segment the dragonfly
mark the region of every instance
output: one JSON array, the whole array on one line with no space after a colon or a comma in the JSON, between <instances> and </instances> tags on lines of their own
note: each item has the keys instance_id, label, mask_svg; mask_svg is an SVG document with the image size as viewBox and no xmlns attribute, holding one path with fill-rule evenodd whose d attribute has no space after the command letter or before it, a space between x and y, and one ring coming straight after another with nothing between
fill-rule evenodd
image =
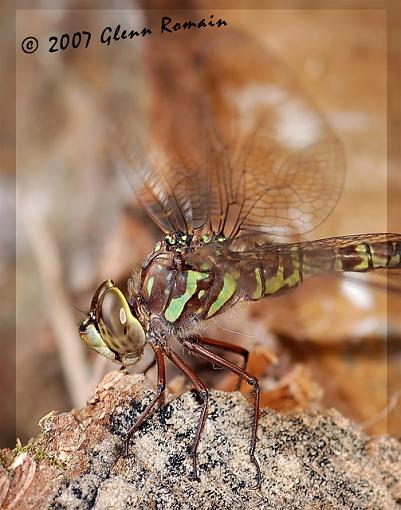
<instances>
[{"instance_id":1,"label":"dragonfly","mask_svg":"<svg viewBox=\"0 0 401 510\"><path fill-rule=\"evenodd\" d=\"M257 378L247 371L248 351L242 346L207 337L202 332L208 321L234 307L237 303L264 299L293 290L306 279L334 272L366 272L382 268L401 269L401 234L377 233L350 235L307 241L297 237L312 230L326 219L336 205L343 187L345 160L343 147L324 117L282 64L251 38L232 29L210 36L181 35L167 40L154 38L147 50L149 110L145 141L138 138L124 146L124 164L138 201L163 234L152 252L128 280L127 295L110 279L102 283L95 292L89 310L78 330L82 340L101 355L127 368L141 360L146 344L153 350L158 373L156 393L127 434L124 448L127 455L130 439L162 400L166 385L166 358L183 372L200 397L201 409L192 449L193 474L197 478L197 451L208 413L209 390L195 372L173 348L176 340L190 353L236 375L252 387L253 416L249 455L256 469L256 488L261 487L262 477L256 451L260 388ZM242 356L243 364L237 364L216 353L216 349Z\"/></svg>"}]
</instances>

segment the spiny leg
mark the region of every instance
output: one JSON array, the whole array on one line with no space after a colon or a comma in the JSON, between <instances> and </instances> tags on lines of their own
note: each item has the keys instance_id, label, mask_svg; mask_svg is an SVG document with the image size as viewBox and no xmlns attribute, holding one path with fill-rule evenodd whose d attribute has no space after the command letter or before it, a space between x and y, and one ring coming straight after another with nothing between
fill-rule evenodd
<instances>
[{"instance_id":1,"label":"spiny leg","mask_svg":"<svg viewBox=\"0 0 401 510\"><path fill-rule=\"evenodd\" d=\"M159 346L151 344L155 354L155 359L157 364L158 374L158 379L157 390L156 394L135 423L129 430L126 437L125 444L125 456L129 455L128 454L129 441L132 436L139 428L151 412L156 404L163 395L165 390L166 384L166 375L164 358L163 353Z\"/></svg>"},{"instance_id":2,"label":"spiny leg","mask_svg":"<svg viewBox=\"0 0 401 510\"><path fill-rule=\"evenodd\" d=\"M249 351L241 346L227 342L222 341L202 336L199 341L204 344L216 347L223 350L237 354L243 357L242 369L246 371L249 355ZM240 387L242 379L240 376L238 382L236 389L238 391Z\"/></svg>"},{"instance_id":3,"label":"spiny leg","mask_svg":"<svg viewBox=\"0 0 401 510\"><path fill-rule=\"evenodd\" d=\"M260 390L258 380L253 376L233 363L212 352L200 345L189 341L184 341L183 344L192 352L207 360L231 371L240 377L253 387L254 393L254 413L252 425L252 433L250 453L251 458L256 468L257 474L257 483L254 489L259 489L261 485L261 473L260 466L255 454L257 435L257 430L259 418L259 408Z\"/></svg>"},{"instance_id":4,"label":"spiny leg","mask_svg":"<svg viewBox=\"0 0 401 510\"><path fill-rule=\"evenodd\" d=\"M189 366L175 353L169 350L165 350L165 352L168 357L188 378L192 383L203 402L203 405L200 417L198 423L194 441L191 453L193 461L193 470L194 478L198 480L197 471L197 451L201 435L205 425L208 409L208 402L209 394L207 389L203 382L199 379Z\"/></svg>"}]
</instances>

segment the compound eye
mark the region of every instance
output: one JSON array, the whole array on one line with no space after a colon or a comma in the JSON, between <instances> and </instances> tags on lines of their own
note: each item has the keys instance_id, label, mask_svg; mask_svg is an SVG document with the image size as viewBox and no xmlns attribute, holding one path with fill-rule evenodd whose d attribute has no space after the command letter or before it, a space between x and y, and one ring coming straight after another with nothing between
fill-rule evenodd
<instances>
[{"instance_id":1,"label":"compound eye","mask_svg":"<svg viewBox=\"0 0 401 510\"><path fill-rule=\"evenodd\" d=\"M105 290L99 299L96 310L97 321L100 333L104 341L109 348L121 355L132 354L133 358L140 357L142 353L145 342L145 334L141 324L133 314L125 297L121 291L116 287L112 287Z\"/></svg>"}]
</instances>

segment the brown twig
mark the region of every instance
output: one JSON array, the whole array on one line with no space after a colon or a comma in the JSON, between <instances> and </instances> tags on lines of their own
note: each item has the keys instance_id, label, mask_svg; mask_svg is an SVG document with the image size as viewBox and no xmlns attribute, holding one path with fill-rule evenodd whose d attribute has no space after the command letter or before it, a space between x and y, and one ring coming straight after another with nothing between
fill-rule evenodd
<instances>
[{"instance_id":1,"label":"brown twig","mask_svg":"<svg viewBox=\"0 0 401 510\"><path fill-rule=\"evenodd\" d=\"M71 311L71 307L66 295L62 279L62 270L58 250L44 220L36 210L29 206L27 201L21 198L20 203L25 205L20 208L22 221L25 228L25 232L30 244L38 266L43 287L41 293L46 301L48 319L55 336L63 372L73 406L82 408L88 396L89 386L88 370L83 351L76 330L76 324Z\"/></svg>"}]
</instances>

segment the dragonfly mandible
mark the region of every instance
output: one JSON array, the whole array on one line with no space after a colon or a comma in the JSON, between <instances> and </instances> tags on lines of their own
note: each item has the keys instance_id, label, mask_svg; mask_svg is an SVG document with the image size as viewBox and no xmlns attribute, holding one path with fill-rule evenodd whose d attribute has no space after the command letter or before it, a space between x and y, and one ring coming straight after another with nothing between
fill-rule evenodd
<instances>
[{"instance_id":1,"label":"dragonfly mandible","mask_svg":"<svg viewBox=\"0 0 401 510\"><path fill-rule=\"evenodd\" d=\"M157 392L127 435L125 447L127 453L130 438L160 402L166 387L165 356L188 377L201 399L202 407L192 450L193 472L197 476L197 449L208 414L208 388L172 347L175 338L190 352L237 375L253 387L253 414L250 455L256 469L256 488L261 485L261 470L255 453L259 412L259 382L246 368L248 353L243 347L202 336L202 328L208 321L242 301L256 301L294 289L307 278L331 272L363 272L383 268L401 268L401 234L378 233L335 237L306 242L278 242L276 238L301 234L312 230L330 215L342 191L344 174L344 155L342 146L324 118L283 67L253 40L235 31L225 31L203 41L200 36L184 35L167 40L153 39L148 54L150 85L149 125L145 135L152 143L136 140L124 148L128 171L138 201L164 234L144 263L128 280L128 297L110 280L101 284L95 293L88 314L78 330L82 340L101 355L126 367L139 361L147 344L153 349L158 372ZM239 354L245 359L242 367L213 352L209 346Z\"/></svg>"}]
</instances>

